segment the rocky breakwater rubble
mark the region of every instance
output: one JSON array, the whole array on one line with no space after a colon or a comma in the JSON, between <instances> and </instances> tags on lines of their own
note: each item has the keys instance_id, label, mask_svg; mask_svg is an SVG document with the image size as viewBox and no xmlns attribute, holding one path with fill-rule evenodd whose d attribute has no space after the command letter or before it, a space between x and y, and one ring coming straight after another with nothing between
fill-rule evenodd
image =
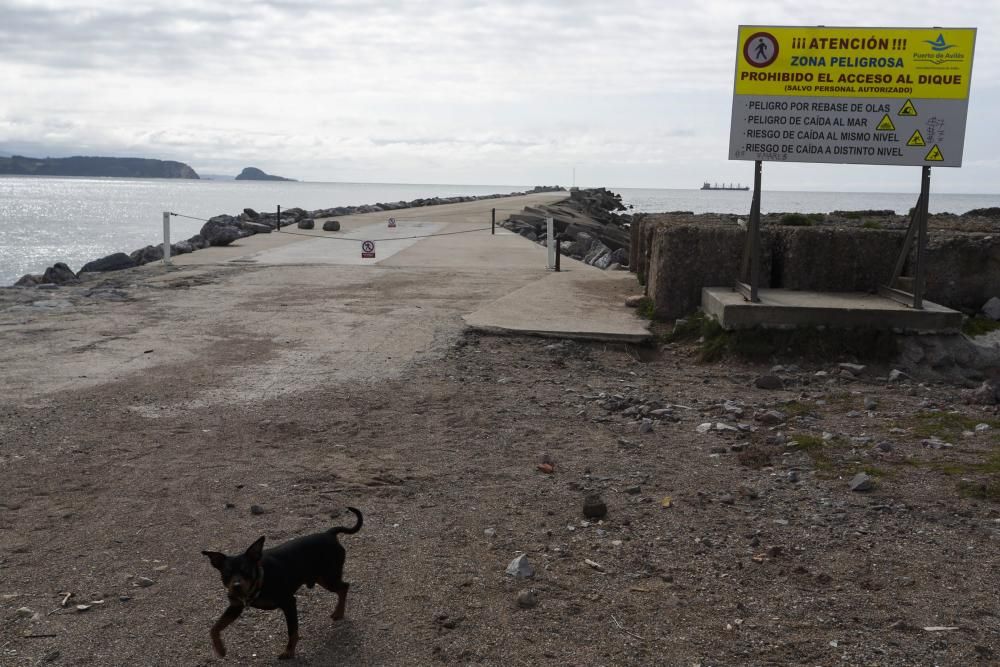
<instances>
[{"instance_id":1,"label":"rocky breakwater rubble","mask_svg":"<svg viewBox=\"0 0 1000 667\"><path fill-rule=\"evenodd\" d=\"M527 208L499 224L504 227L542 245L547 245L547 218L553 218L555 232L562 254L602 269L619 269L627 266L629 256L631 215L618 213L627 209L621 202L621 196L604 188L584 189L570 189L570 198L555 204Z\"/></svg>"},{"instance_id":2,"label":"rocky breakwater rubble","mask_svg":"<svg viewBox=\"0 0 1000 667\"><path fill-rule=\"evenodd\" d=\"M345 206L308 211L301 208L291 208L280 211L280 221L277 213L259 212L247 207L238 215L221 214L207 220L197 235L171 245L171 256L181 255L211 246L226 246L240 239L260 233L270 233L279 227L294 225L304 229L314 229L315 219L329 218L323 225L324 231L338 231L340 226L335 217L483 200L522 196L529 194L564 191L561 186L537 186L529 191L487 195L421 198L410 201L382 202L371 205ZM163 259L163 244L145 246L130 253L117 252L87 263L76 273L64 262L57 262L40 274L25 274L15 283L14 287L54 286L78 282L87 273L99 273L132 268Z\"/></svg>"}]
</instances>

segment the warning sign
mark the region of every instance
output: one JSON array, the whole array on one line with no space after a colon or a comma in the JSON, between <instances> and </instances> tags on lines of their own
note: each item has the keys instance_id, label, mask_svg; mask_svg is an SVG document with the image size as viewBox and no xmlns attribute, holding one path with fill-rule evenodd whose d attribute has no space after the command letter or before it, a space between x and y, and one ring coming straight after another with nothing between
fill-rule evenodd
<instances>
[{"instance_id":1,"label":"warning sign","mask_svg":"<svg viewBox=\"0 0 1000 667\"><path fill-rule=\"evenodd\" d=\"M858 28L767 26L739 26L730 144L730 159L922 166L931 161L937 166L961 166L976 28ZM926 151L927 144L939 147L933 159Z\"/></svg>"},{"instance_id":2,"label":"warning sign","mask_svg":"<svg viewBox=\"0 0 1000 667\"><path fill-rule=\"evenodd\" d=\"M944 156L936 143L927 154L924 159L927 161L944 161Z\"/></svg>"},{"instance_id":3,"label":"warning sign","mask_svg":"<svg viewBox=\"0 0 1000 667\"><path fill-rule=\"evenodd\" d=\"M394 217L390 217L388 220L388 228L396 228L397 226L396 221Z\"/></svg>"},{"instance_id":4,"label":"warning sign","mask_svg":"<svg viewBox=\"0 0 1000 667\"><path fill-rule=\"evenodd\" d=\"M898 116L917 116L918 114L914 105L911 100L907 99L906 101L897 113Z\"/></svg>"},{"instance_id":5,"label":"warning sign","mask_svg":"<svg viewBox=\"0 0 1000 667\"><path fill-rule=\"evenodd\" d=\"M375 259L375 242L373 241L367 240L362 242L362 250L361 257L364 259Z\"/></svg>"},{"instance_id":6,"label":"warning sign","mask_svg":"<svg viewBox=\"0 0 1000 667\"><path fill-rule=\"evenodd\" d=\"M916 147L922 147L926 145L926 143L918 128L914 132L909 139L906 144L907 146Z\"/></svg>"},{"instance_id":7,"label":"warning sign","mask_svg":"<svg viewBox=\"0 0 1000 667\"><path fill-rule=\"evenodd\" d=\"M896 128L888 114L885 114L880 121L876 127L876 131L894 131Z\"/></svg>"}]
</instances>

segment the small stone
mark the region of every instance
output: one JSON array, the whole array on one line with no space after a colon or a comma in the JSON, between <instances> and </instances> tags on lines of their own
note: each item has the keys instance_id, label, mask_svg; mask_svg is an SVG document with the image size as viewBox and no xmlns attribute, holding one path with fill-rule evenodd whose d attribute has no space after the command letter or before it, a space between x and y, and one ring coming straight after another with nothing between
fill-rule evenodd
<instances>
[{"instance_id":1,"label":"small stone","mask_svg":"<svg viewBox=\"0 0 1000 667\"><path fill-rule=\"evenodd\" d=\"M873 397L866 397L864 400L865 409L869 411L873 411L877 409L878 404L877 400Z\"/></svg>"},{"instance_id":2,"label":"small stone","mask_svg":"<svg viewBox=\"0 0 1000 667\"><path fill-rule=\"evenodd\" d=\"M874 489L875 485L874 478L863 472L858 472L851 480L849 484L851 490L857 492L866 492Z\"/></svg>"},{"instance_id":3,"label":"small stone","mask_svg":"<svg viewBox=\"0 0 1000 667\"><path fill-rule=\"evenodd\" d=\"M735 497L730 494L724 494L719 500L720 503L727 505L731 505L735 504Z\"/></svg>"},{"instance_id":4,"label":"small stone","mask_svg":"<svg viewBox=\"0 0 1000 667\"><path fill-rule=\"evenodd\" d=\"M252 515L261 515L265 512L264 508L259 505L254 504L250 506L250 511Z\"/></svg>"},{"instance_id":5,"label":"small stone","mask_svg":"<svg viewBox=\"0 0 1000 667\"><path fill-rule=\"evenodd\" d=\"M712 423L703 423L696 427L696 431L701 434L708 433L712 428Z\"/></svg>"},{"instance_id":6,"label":"small stone","mask_svg":"<svg viewBox=\"0 0 1000 667\"><path fill-rule=\"evenodd\" d=\"M131 598L130 596L126 595L122 595L118 598L120 602L127 602L132 599Z\"/></svg>"},{"instance_id":7,"label":"small stone","mask_svg":"<svg viewBox=\"0 0 1000 667\"><path fill-rule=\"evenodd\" d=\"M893 369L888 376L888 382L893 383L898 382L908 378L908 376L902 371L898 369Z\"/></svg>"},{"instance_id":8,"label":"small stone","mask_svg":"<svg viewBox=\"0 0 1000 667\"><path fill-rule=\"evenodd\" d=\"M79 604L75 606L76 610L76 611L80 613L85 612L91 609L93 605L83 604Z\"/></svg>"},{"instance_id":9,"label":"small stone","mask_svg":"<svg viewBox=\"0 0 1000 667\"><path fill-rule=\"evenodd\" d=\"M29 618L33 616L35 612L31 609L27 607L22 607L18 609L15 612L18 617L25 618Z\"/></svg>"},{"instance_id":10,"label":"small stone","mask_svg":"<svg viewBox=\"0 0 1000 667\"><path fill-rule=\"evenodd\" d=\"M766 553L769 558L777 558L781 556L784 550L783 546L778 545L775 545L768 547Z\"/></svg>"},{"instance_id":11,"label":"small stone","mask_svg":"<svg viewBox=\"0 0 1000 667\"><path fill-rule=\"evenodd\" d=\"M777 425L786 421L786 417L782 412L775 410L769 410L762 413L758 413L755 417L755 419L765 425Z\"/></svg>"},{"instance_id":12,"label":"small stone","mask_svg":"<svg viewBox=\"0 0 1000 667\"><path fill-rule=\"evenodd\" d=\"M600 519L606 516L607 512L607 508L606 504L600 496L596 494L592 494L587 496L584 501L583 508L583 513L586 518L596 519Z\"/></svg>"},{"instance_id":13,"label":"small stone","mask_svg":"<svg viewBox=\"0 0 1000 667\"><path fill-rule=\"evenodd\" d=\"M986 423L980 423L975 426L974 430L976 433L980 433L985 432L990 430L991 428L990 424Z\"/></svg>"},{"instance_id":14,"label":"small stone","mask_svg":"<svg viewBox=\"0 0 1000 667\"><path fill-rule=\"evenodd\" d=\"M799 471L792 470L787 473L787 478L790 483L797 483L800 479L800 475Z\"/></svg>"},{"instance_id":15,"label":"small stone","mask_svg":"<svg viewBox=\"0 0 1000 667\"><path fill-rule=\"evenodd\" d=\"M637 495L641 493L641 487L637 485L633 485L625 489L625 493L632 495Z\"/></svg>"},{"instance_id":16,"label":"small stone","mask_svg":"<svg viewBox=\"0 0 1000 667\"><path fill-rule=\"evenodd\" d=\"M850 418L857 418L863 415L860 411L852 410L847 413L846 416Z\"/></svg>"},{"instance_id":17,"label":"small stone","mask_svg":"<svg viewBox=\"0 0 1000 667\"><path fill-rule=\"evenodd\" d=\"M485 537L492 538L496 536L496 530L493 528L488 528L484 530L484 532Z\"/></svg>"},{"instance_id":18,"label":"small stone","mask_svg":"<svg viewBox=\"0 0 1000 667\"><path fill-rule=\"evenodd\" d=\"M232 509L236 507L235 503L227 502L224 505L225 509Z\"/></svg>"},{"instance_id":19,"label":"small stone","mask_svg":"<svg viewBox=\"0 0 1000 667\"><path fill-rule=\"evenodd\" d=\"M144 588L149 587L155 584L155 581L149 578L145 577L136 577L135 582L136 587Z\"/></svg>"},{"instance_id":20,"label":"small stone","mask_svg":"<svg viewBox=\"0 0 1000 667\"><path fill-rule=\"evenodd\" d=\"M722 422L717 422L714 427L716 431L725 432L734 432L740 430L736 427Z\"/></svg>"},{"instance_id":21,"label":"small stone","mask_svg":"<svg viewBox=\"0 0 1000 667\"><path fill-rule=\"evenodd\" d=\"M852 375L857 376L861 374L865 371L866 367L865 365L856 364L850 363L841 363L837 365L841 369L847 371Z\"/></svg>"},{"instance_id":22,"label":"small stone","mask_svg":"<svg viewBox=\"0 0 1000 667\"><path fill-rule=\"evenodd\" d=\"M757 378L754 383L757 388L768 390L776 390L784 388L784 383L779 376L771 374L763 375Z\"/></svg>"},{"instance_id":23,"label":"small stone","mask_svg":"<svg viewBox=\"0 0 1000 667\"><path fill-rule=\"evenodd\" d=\"M649 433L653 431L653 420L645 418L639 423L639 433Z\"/></svg>"},{"instance_id":24,"label":"small stone","mask_svg":"<svg viewBox=\"0 0 1000 667\"><path fill-rule=\"evenodd\" d=\"M516 597L516 601L518 606L523 609L528 609L536 607L538 603L537 595L534 590L527 589L519 592Z\"/></svg>"},{"instance_id":25,"label":"small stone","mask_svg":"<svg viewBox=\"0 0 1000 667\"><path fill-rule=\"evenodd\" d=\"M521 554L511 561L506 570L506 574L520 578L530 578L534 576L535 570L528 561L526 554Z\"/></svg>"},{"instance_id":26,"label":"small stone","mask_svg":"<svg viewBox=\"0 0 1000 667\"><path fill-rule=\"evenodd\" d=\"M881 452L886 453L893 451L893 446L891 442L886 441L882 441L876 444L875 448Z\"/></svg>"},{"instance_id":27,"label":"small stone","mask_svg":"<svg viewBox=\"0 0 1000 667\"><path fill-rule=\"evenodd\" d=\"M637 308L642 304L644 299L646 298L645 295L633 295L626 297L624 303L626 307Z\"/></svg>"}]
</instances>

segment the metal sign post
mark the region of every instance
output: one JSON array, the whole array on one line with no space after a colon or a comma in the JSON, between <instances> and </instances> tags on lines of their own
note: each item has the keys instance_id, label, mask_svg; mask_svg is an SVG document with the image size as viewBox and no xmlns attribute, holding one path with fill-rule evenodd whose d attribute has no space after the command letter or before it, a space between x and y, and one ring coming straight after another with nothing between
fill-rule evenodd
<instances>
[{"instance_id":1,"label":"metal sign post","mask_svg":"<svg viewBox=\"0 0 1000 667\"><path fill-rule=\"evenodd\" d=\"M163 227L163 263L166 265L171 265L171 254L170 231L170 219L171 213L164 211L162 215Z\"/></svg>"},{"instance_id":2,"label":"metal sign post","mask_svg":"<svg viewBox=\"0 0 1000 667\"><path fill-rule=\"evenodd\" d=\"M757 160L755 164L754 190L748 227L740 278L736 283L735 288L747 300L754 303L760 302L758 293L760 272L760 205L762 166L762 161Z\"/></svg>"}]
</instances>

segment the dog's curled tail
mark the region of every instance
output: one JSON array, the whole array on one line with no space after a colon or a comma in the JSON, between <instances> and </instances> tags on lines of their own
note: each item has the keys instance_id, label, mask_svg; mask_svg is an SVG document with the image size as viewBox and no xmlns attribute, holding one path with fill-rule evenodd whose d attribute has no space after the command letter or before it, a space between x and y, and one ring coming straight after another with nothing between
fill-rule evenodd
<instances>
[{"instance_id":1,"label":"dog's curled tail","mask_svg":"<svg viewBox=\"0 0 1000 667\"><path fill-rule=\"evenodd\" d=\"M347 509L357 517L357 522L355 526L351 528L343 527L336 527L329 530L328 533L335 535L339 533L352 534L357 533L362 528L363 522L362 514L358 509L351 507L347 507Z\"/></svg>"}]
</instances>

